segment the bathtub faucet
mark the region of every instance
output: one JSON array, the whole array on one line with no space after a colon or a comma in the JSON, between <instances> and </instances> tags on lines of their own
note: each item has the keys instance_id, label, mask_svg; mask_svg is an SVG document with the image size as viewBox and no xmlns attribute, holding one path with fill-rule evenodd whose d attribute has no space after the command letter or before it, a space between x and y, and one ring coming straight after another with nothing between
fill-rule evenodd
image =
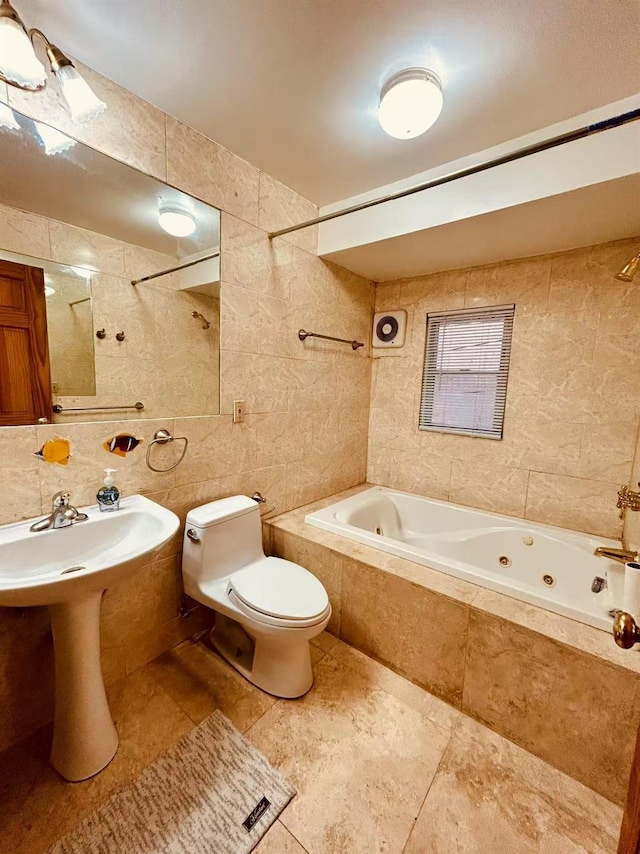
<instances>
[{"instance_id":1,"label":"bathtub faucet","mask_svg":"<svg viewBox=\"0 0 640 854\"><path fill-rule=\"evenodd\" d=\"M628 509L632 511L640 511L640 492L636 492L630 489L627 485L623 485L618 492L617 496L617 507L621 512L620 514L621 518L625 509ZM638 485L640 488L640 483Z\"/></svg>"},{"instance_id":2,"label":"bathtub faucet","mask_svg":"<svg viewBox=\"0 0 640 854\"><path fill-rule=\"evenodd\" d=\"M594 552L595 556L603 557L603 558L621 563L634 562L640 562L640 554L635 551L624 549L619 549L606 546L604 547L597 547Z\"/></svg>"}]
</instances>

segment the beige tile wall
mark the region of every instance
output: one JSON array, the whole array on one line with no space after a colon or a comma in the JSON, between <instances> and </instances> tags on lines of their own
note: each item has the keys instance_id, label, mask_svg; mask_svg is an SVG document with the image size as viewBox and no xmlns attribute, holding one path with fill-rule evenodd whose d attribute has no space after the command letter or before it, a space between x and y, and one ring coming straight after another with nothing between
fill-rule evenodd
<instances>
[{"instance_id":1,"label":"beige tile wall","mask_svg":"<svg viewBox=\"0 0 640 854\"><path fill-rule=\"evenodd\" d=\"M615 505L618 486L630 480L640 413L640 361L637 357L637 343L640 338L640 287L615 280L614 273L637 248L638 238L547 256L381 284L376 287L376 311L404 308L408 313L408 339L402 350L374 351L369 441L368 481L503 513L617 538L623 530ZM427 312L506 303L517 304L503 441L421 431L417 429Z\"/></svg>"},{"instance_id":2,"label":"beige tile wall","mask_svg":"<svg viewBox=\"0 0 640 854\"><path fill-rule=\"evenodd\" d=\"M46 309L51 377L54 395L94 395L96 391L94 351L94 333L92 303L86 280L73 275L50 273L46 281L56 291L46 298Z\"/></svg>"},{"instance_id":3,"label":"beige tile wall","mask_svg":"<svg viewBox=\"0 0 640 854\"><path fill-rule=\"evenodd\" d=\"M103 440L118 431L131 431L148 441L160 425L190 439L186 460L170 474L154 474L144 466L144 447L116 463L123 493L144 492L184 517L191 507L225 495L260 490L267 498L266 512L280 512L365 480L370 375L369 330L374 297L373 284L315 256L316 236L313 231L270 243L265 232L316 214L316 207L240 158L85 67L81 68L94 90L109 106L105 114L83 127L69 123L54 86L32 96L10 89L9 103L32 117L48 121L92 146L195 195L222 210L221 363L222 416L80 424L58 427L0 428L0 524L48 511L52 494L62 486L70 487L76 503L93 502L103 468L115 459L101 449ZM106 594L103 618L103 653L106 678L114 680L194 633L205 620L197 609L188 620L177 616L181 595L178 556L181 541L180 534L129 584ZM45 611L1 609L0 618L0 709L0 749L51 718L51 640ZM38 218L28 215L0 225L0 246L10 236L16 251L49 258L52 248L51 233ZM47 466L33 456L46 437L60 431L71 438L73 455L69 467ZM115 299L127 299L119 287L126 259L103 246L101 272ZM327 342L297 340L299 327L365 341L368 345L358 352ZM246 399L247 422L234 425L230 414L234 398ZM171 461L172 449L157 448L156 462ZM149 305L149 321L138 334L147 334L158 317Z\"/></svg>"},{"instance_id":4,"label":"beige tile wall","mask_svg":"<svg viewBox=\"0 0 640 854\"><path fill-rule=\"evenodd\" d=\"M88 266L96 271L91 277L92 302L63 313L60 288L48 310L52 379L63 387L53 400L66 408L105 406L141 400L146 407L141 417L211 414L219 413L219 299L179 290L179 278L175 273L133 288L130 280L175 266L178 258L0 204L0 249L33 257L66 265ZM79 337L76 328L67 341L60 337L64 330L60 318L86 317L90 328ZM92 375L80 386L86 389L95 380L95 394L88 399L89 391L73 391L74 379L80 380L88 373ZM84 415L67 414L54 417L61 425L84 420ZM194 310L201 312L212 324L207 331L191 316ZM92 358L79 361L78 344L92 347ZM108 420L114 414L96 413L93 418ZM107 336L100 341L93 333L104 328ZM122 330L126 339L120 343L114 336ZM59 307L54 317L50 316L52 305ZM62 378L58 376L60 364L65 368Z\"/></svg>"}]
</instances>

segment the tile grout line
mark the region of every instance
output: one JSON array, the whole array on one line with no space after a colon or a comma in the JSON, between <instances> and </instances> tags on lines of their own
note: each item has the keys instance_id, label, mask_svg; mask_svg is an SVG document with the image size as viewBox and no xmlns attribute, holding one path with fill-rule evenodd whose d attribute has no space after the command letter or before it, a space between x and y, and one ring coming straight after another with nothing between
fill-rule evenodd
<instances>
[{"instance_id":1,"label":"tile grout line","mask_svg":"<svg viewBox=\"0 0 640 854\"><path fill-rule=\"evenodd\" d=\"M465 632L464 668L463 671L462 686L460 698L460 708L457 710L462 714L466 714L464 710L464 698L467 676L469 652L469 641L471 628L472 610L476 610L473 605L473 601L477 598L479 592L467 606L467 618ZM455 728L456 721L452 730Z\"/></svg>"},{"instance_id":2,"label":"tile grout line","mask_svg":"<svg viewBox=\"0 0 640 854\"><path fill-rule=\"evenodd\" d=\"M289 805L288 804L280 814L276 820L284 829L298 844L305 854L309 854L309 850L305 847L297 837L284 823L281 819Z\"/></svg>"},{"instance_id":3,"label":"tile grout line","mask_svg":"<svg viewBox=\"0 0 640 854\"><path fill-rule=\"evenodd\" d=\"M444 758L448 750L455 733L455 724L454 727L449 735L448 741L443 750L435 772L429 784L426 792L406 840L402 850L401 854L405 854L408 845L421 813L424 807L430 792L437 777L440 772Z\"/></svg>"}]
</instances>

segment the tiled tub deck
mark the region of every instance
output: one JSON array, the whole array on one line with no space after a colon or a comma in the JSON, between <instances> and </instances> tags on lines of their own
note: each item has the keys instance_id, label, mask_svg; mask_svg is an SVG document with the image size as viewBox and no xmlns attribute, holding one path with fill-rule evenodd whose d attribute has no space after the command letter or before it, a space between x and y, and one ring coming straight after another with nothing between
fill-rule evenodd
<instances>
[{"instance_id":1,"label":"tiled tub deck","mask_svg":"<svg viewBox=\"0 0 640 854\"><path fill-rule=\"evenodd\" d=\"M305 515L367 487L363 485L265 521L265 535L270 553L303 564L323 582L331 599L333 614L328 630L352 646L373 657L618 804L624 803L640 713L640 654L617 648L611 634L306 524Z\"/></svg>"}]
</instances>

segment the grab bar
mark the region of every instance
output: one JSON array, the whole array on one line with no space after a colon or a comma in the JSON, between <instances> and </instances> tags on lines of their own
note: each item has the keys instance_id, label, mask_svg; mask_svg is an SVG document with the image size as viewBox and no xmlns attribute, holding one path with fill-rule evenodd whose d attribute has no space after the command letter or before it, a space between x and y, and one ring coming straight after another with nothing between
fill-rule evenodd
<instances>
[{"instance_id":1,"label":"grab bar","mask_svg":"<svg viewBox=\"0 0 640 854\"><path fill-rule=\"evenodd\" d=\"M57 414L63 414L67 412L101 411L133 409L140 411L144 410L144 404L141 402L137 402L132 405L108 406L82 407L80 408L64 408L58 404L52 405L53 412Z\"/></svg>"},{"instance_id":2,"label":"grab bar","mask_svg":"<svg viewBox=\"0 0 640 854\"><path fill-rule=\"evenodd\" d=\"M354 351L364 346L364 343L352 340L305 331L304 329L300 329L298 333L299 340L303 341L307 338L316 338L350 344Z\"/></svg>"}]
</instances>

